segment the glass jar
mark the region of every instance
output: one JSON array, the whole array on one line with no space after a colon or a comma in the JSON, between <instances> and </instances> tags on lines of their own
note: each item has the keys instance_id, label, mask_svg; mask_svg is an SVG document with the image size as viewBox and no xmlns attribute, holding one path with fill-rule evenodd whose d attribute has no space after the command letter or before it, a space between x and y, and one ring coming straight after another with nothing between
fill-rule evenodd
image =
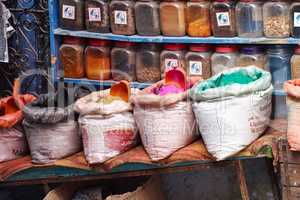
<instances>
[{"instance_id":1,"label":"glass jar","mask_svg":"<svg viewBox=\"0 0 300 200\"><path fill-rule=\"evenodd\" d=\"M183 44L166 44L164 45L164 49L161 53L160 57L161 73L161 77L164 78L165 72L169 71L171 69L180 67L186 70L185 60L186 46Z\"/></svg>"},{"instance_id":2,"label":"glass jar","mask_svg":"<svg viewBox=\"0 0 300 200\"><path fill-rule=\"evenodd\" d=\"M274 87L274 89L279 90L283 89L283 84L286 80L290 80L291 78L290 65L290 59L292 54L288 46L284 45L272 45L272 47L268 48L267 53L267 68L269 72L270 70L272 77L272 83Z\"/></svg>"},{"instance_id":3,"label":"glass jar","mask_svg":"<svg viewBox=\"0 0 300 200\"><path fill-rule=\"evenodd\" d=\"M102 40L92 39L87 43L90 44L86 47L85 54L85 60L86 74L87 78L91 79L100 80L109 80L111 71L110 68L110 42L106 40Z\"/></svg>"},{"instance_id":4,"label":"glass jar","mask_svg":"<svg viewBox=\"0 0 300 200\"><path fill-rule=\"evenodd\" d=\"M289 9L289 3L286 1L277 0L274 0L264 3L263 8L263 17L264 29L264 33L266 37L274 38L278 37L279 38L289 37L290 33Z\"/></svg>"},{"instance_id":5,"label":"glass jar","mask_svg":"<svg viewBox=\"0 0 300 200\"><path fill-rule=\"evenodd\" d=\"M164 1L160 3L160 20L161 28L163 35L170 36L184 36L186 32L185 13L185 2L174 0L172 1Z\"/></svg>"},{"instance_id":6,"label":"glass jar","mask_svg":"<svg viewBox=\"0 0 300 200\"><path fill-rule=\"evenodd\" d=\"M194 44L189 46L189 52L186 53L185 58L187 69L187 74L191 77L200 77L204 79L207 79L211 77L211 64L210 60L211 56L211 49L209 45Z\"/></svg>"},{"instance_id":7,"label":"glass jar","mask_svg":"<svg viewBox=\"0 0 300 200\"><path fill-rule=\"evenodd\" d=\"M290 8L290 12L291 26L291 33L292 37L299 38L300 38L300 2L299 0L291 4Z\"/></svg>"},{"instance_id":8,"label":"glass jar","mask_svg":"<svg viewBox=\"0 0 300 200\"><path fill-rule=\"evenodd\" d=\"M106 33L110 32L109 11L108 6L108 1L106 0L86 0L85 3L85 22L87 31L95 32Z\"/></svg>"},{"instance_id":9,"label":"glass jar","mask_svg":"<svg viewBox=\"0 0 300 200\"><path fill-rule=\"evenodd\" d=\"M240 52L241 52L237 60L237 66L241 67L254 66L259 67L257 68L265 69L266 61L266 57L263 48L259 46L249 46L247 47L243 47Z\"/></svg>"},{"instance_id":10,"label":"glass jar","mask_svg":"<svg viewBox=\"0 0 300 200\"><path fill-rule=\"evenodd\" d=\"M186 14L187 32L189 36L196 37L207 37L211 35L210 14L210 1L206 0L190 0L187 4Z\"/></svg>"},{"instance_id":11,"label":"glass jar","mask_svg":"<svg viewBox=\"0 0 300 200\"><path fill-rule=\"evenodd\" d=\"M238 55L236 46L228 45L223 45L221 46L217 46L216 49L211 58L212 71L212 75L215 75L226 70L236 67L236 63Z\"/></svg>"},{"instance_id":12,"label":"glass jar","mask_svg":"<svg viewBox=\"0 0 300 200\"><path fill-rule=\"evenodd\" d=\"M134 35L135 33L135 26L134 5L134 1L128 0L112 0L110 4L110 15L111 27L112 33L116 34L127 35Z\"/></svg>"},{"instance_id":13,"label":"glass jar","mask_svg":"<svg viewBox=\"0 0 300 200\"><path fill-rule=\"evenodd\" d=\"M159 5L157 1L137 1L135 5L135 13L136 25L137 33L140 35L153 36L160 35L160 31L159 12Z\"/></svg>"},{"instance_id":14,"label":"glass jar","mask_svg":"<svg viewBox=\"0 0 300 200\"><path fill-rule=\"evenodd\" d=\"M237 32L239 37L262 37L263 35L263 25L262 6L263 2L256 0L241 0L236 6L236 16Z\"/></svg>"},{"instance_id":15,"label":"glass jar","mask_svg":"<svg viewBox=\"0 0 300 200\"><path fill-rule=\"evenodd\" d=\"M84 66L84 40L80 38L72 37L64 37L63 42L59 50L60 54L60 57L61 65L64 70L64 77L67 78L80 78L84 77L85 73Z\"/></svg>"},{"instance_id":16,"label":"glass jar","mask_svg":"<svg viewBox=\"0 0 300 200\"><path fill-rule=\"evenodd\" d=\"M156 82L160 80L161 80L160 61L160 55L159 46L155 44L141 44L139 49L136 54L136 73L137 81L140 82Z\"/></svg>"},{"instance_id":17,"label":"glass jar","mask_svg":"<svg viewBox=\"0 0 300 200\"><path fill-rule=\"evenodd\" d=\"M294 54L291 59L291 75L292 79L300 79L300 46L297 46L295 49Z\"/></svg>"},{"instance_id":18,"label":"glass jar","mask_svg":"<svg viewBox=\"0 0 300 200\"><path fill-rule=\"evenodd\" d=\"M84 4L82 0L60 0L59 3L59 23L61 28L72 30L81 30L85 29L84 18Z\"/></svg>"},{"instance_id":19,"label":"glass jar","mask_svg":"<svg viewBox=\"0 0 300 200\"><path fill-rule=\"evenodd\" d=\"M111 55L111 60L112 78L117 81L123 80L134 81L136 80L136 55L135 44L131 42L116 42L114 47L112 48Z\"/></svg>"},{"instance_id":20,"label":"glass jar","mask_svg":"<svg viewBox=\"0 0 300 200\"><path fill-rule=\"evenodd\" d=\"M211 16L212 30L215 37L232 37L236 36L235 8L235 4L233 0L216 0L212 3L211 8L211 13L210 11Z\"/></svg>"}]
</instances>

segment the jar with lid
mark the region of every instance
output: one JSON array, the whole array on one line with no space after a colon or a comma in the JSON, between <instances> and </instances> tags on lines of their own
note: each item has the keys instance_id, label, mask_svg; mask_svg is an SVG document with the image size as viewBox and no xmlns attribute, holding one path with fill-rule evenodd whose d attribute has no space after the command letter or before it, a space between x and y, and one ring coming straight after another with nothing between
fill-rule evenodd
<instances>
[{"instance_id":1,"label":"jar with lid","mask_svg":"<svg viewBox=\"0 0 300 200\"><path fill-rule=\"evenodd\" d=\"M259 67L257 68L265 69L266 61L266 56L264 52L264 49L260 46L249 46L245 47L242 47L240 51L241 52L237 60L237 66L241 67L254 66Z\"/></svg>"},{"instance_id":2,"label":"jar with lid","mask_svg":"<svg viewBox=\"0 0 300 200\"><path fill-rule=\"evenodd\" d=\"M235 1L231 0L216 0L212 3L211 8L211 13L210 11L211 16L212 30L215 37L232 37L236 36L236 30L235 5Z\"/></svg>"},{"instance_id":3,"label":"jar with lid","mask_svg":"<svg viewBox=\"0 0 300 200\"><path fill-rule=\"evenodd\" d=\"M228 45L223 45L221 46L217 46L216 49L211 58L212 71L212 75L215 75L226 70L236 67L236 63L238 55L236 46Z\"/></svg>"},{"instance_id":4,"label":"jar with lid","mask_svg":"<svg viewBox=\"0 0 300 200\"><path fill-rule=\"evenodd\" d=\"M290 9L291 29L291 33L292 37L296 38L300 38L300 0L297 0L291 4Z\"/></svg>"},{"instance_id":5,"label":"jar with lid","mask_svg":"<svg viewBox=\"0 0 300 200\"><path fill-rule=\"evenodd\" d=\"M127 35L133 35L136 33L135 28L135 24L134 5L134 1L130 0L112 0L110 4L110 21L112 33L116 34Z\"/></svg>"},{"instance_id":6,"label":"jar with lid","mask_svg":"<svg viewBox=\"0 0 300 200\"><path fill-rule=\"evenodd\" d=\"M61 28L72 30L81 30L85 29L84 16L84 4L82 0L60 0L59 3L59 24Z\"/></svg>"},{"instance_id":7,"label":"jar with lid","mask_svg":"<svg viewBox=\"0 0 300 200\"><path fill-rule=\"evenodd\" d=\"M291 75L292 79L300 79L300 46L297 46L295 49L294 54L291 59Z\"/></svg>"},{"instance_id":8,"label":"jar with lid","mask_svg":"<svg viewBox=\"0 0 300 200\"><path fill-rule=\"evenodd\" d=\"M163 35L170 36L184 36L186 33L185 13L185 9L186 5L185 2L177 0L166 0L160 3L160 18L161 30L163 34Z\"/></svg>"},{"instance_id":9,"label":"jar with lid","mask_svg":"<svg viewBox=\"0 0 300 200\"><path fill-rule=\"evenodd\" d=\"M187 32L189 36L196 37L207 37L211 35L210 14L210 1L206 0L190 0L187 4L186 14Z\"/></svg>"},{"instance_id":10,"label":"jar with lid","mask_svg":"<svg viewBox=\"0 0 300 200\"><path fill-rule=\"evenodd\" d=\"M279 90L283 89L283 84L286 80L290 80L291 78L290 65L290 59L292 55L291 51L287 45L272 45L272 47L268 48L267 53L267 70L271 72L272 78L272 82L274 89Z\"/></svg>"},{"instance_id":11,"label":"jar with lid","mask_svg":"<svg viewBox=\"0 0 300 200\"><path fill-rule=\"evenodd\" d=\"M95 32L106 33L110 32L110 28L108 2L107 0L86 0L85 3L85 23L87 31Z\"/></svg>"},{"instance_id":12,"label":"jar with lid","mask_svg":"<svg viewBox=\"0 0 300 200\"><path fill-rule=\"evenodd\" d=\"M60 56L61 65L64 70L64 77L67 78L80 78L84 77L85 73L84 66L84 40L80 38L72 37L64 37L63 42L59 50Z\"/></svg>"},{"instance_id":13,"label":"jar with lid","mask_svg":"<svg viewBox=\"0 0 300 200\"><path fill-rule=\"evenodd\" d=\"M187 69L187 74L191 77L200 77L204 79L207 79L211 77L211 61L210 63L211 55L211 48L209 45L199 44L194 44L189 46L189 51L186 53L185 58Z\"/></svg>"},{"instance_id":14,"label":"jar with lid","mask_svg":"<svg viewBox=\"0 0 300 200\"><path fill-rule=\"evenodd\" d=\"M147 1L141 0L137 2L136 1L135 8L136 30L139 35L151 36L155 36L160 35L160 31L159 10L159 5L157 1L151 1L153 0Z\"/></svg>"},{"instance_id":15,"label":"jar with lid","mask_svg":"<svg viewBox=\"0 0 300 200\"><path fill-rule=\"evenodd\" d=\"M166 44L164 45L164 49L161 53L160 57L161 73L161 77L164 78L165 72L169 71L171 69L180 67L184 69L186 72L185 57L186 49L186 45L182 44Z\"/></svg>"},{"instance_id":16,"label":"jar with lid","mask_svg":"<svg viewBox=\"0 0 300 200\"><path fill-rule=\"evenodd\" d=\"M140 82L156 82L160 80L161 80L160 61L160 49L158 45L157 44L153 44L149 43L151 44L141 44L136 54L136 73L137 81Z\"/></svg>"},{"instance_id":17,"label":"jar with lid","mask_svg":"<svg viewBox=\"0 0 300 200\"><path fill-rule=\"evenodd\" d=\"M103 40L91 39L88 41L88 45L85 50L85 62L86 74L87 78L91 79L100 80L109 80L110 78L110 71L111 73L110 66L110 42L106 40Z\"/></svg>"},{"instance_id":18,"label":"jar with lid","mask_svg":"<svg viewBox=\"0 0 300 200\"><path fill-rule=\"evenodd\" d=\"M131 81L135 81L136 79L136 53L135 44L131 42L116 42L114 47L112 48L111 55L111 62L112 78L117 81L124 80Z\"/></svg>"},{"instance_id":19,"label":"jar with lid","mask_svg":"<svg viewBox=\"0 0 300 200\"><path fill-rule=\"evenodd\" d=\"M236 6L236 16L237 32L239 37L262 37L263 35L263 20L262 7L263 3L259 0L240 0L238 4Z\"/></svg>"},{"instance_id":20,"label":"jar with lid","mask_svg":"<svg viewBox=\"0 0 300 200\"><path fill-rule=\"evenodd\" d=\"M265 3L264 2L263 9L263 19L264 33L266 37L274 38L279 37L277 38L282 38L289 37L290 33L289 4L287 1L283 0L272 0Z\"/></svg>"}]
</instances>

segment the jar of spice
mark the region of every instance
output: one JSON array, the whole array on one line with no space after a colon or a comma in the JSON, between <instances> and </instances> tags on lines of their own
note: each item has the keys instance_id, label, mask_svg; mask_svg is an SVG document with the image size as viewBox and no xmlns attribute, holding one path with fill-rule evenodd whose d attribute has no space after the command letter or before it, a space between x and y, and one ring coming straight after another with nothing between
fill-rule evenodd
<instances>
[{"instance_id":1,"label":"jar of spice","mask_svg":"<svg viewBox=\"0 0 300 200\"><path fill-rule=\"evenodd\" d=\"M191 77L202 77L203 79L207 79L211 77L211 64L210 60L211 56L211 48L209 45L199 44L192 44L194 45L190 45L189 50L185 56L185 58L187 69L187 74Z\"/></svg>"},{"instance_id":2,"label":"jar of spice","mask_svg":"<svg viewBox=\"0 0 300 200\"><path fill-rule=\"evenodd\" d=\"M258 46L247 46L249 47L244 47L241 49L241 53L238 58L237 61L237 66L244 67L251 66L255 66L262 69L265 69L266 62L266 58L263 47Z\"/></svg>"},{"instance_id":3,"label":"jar of spice","mask_svg":"<svg viewBox=\"0 0 300 200\"><path fill-rule=\"evenodd\" d=\"M221 46L217 46L216 49L211 58L212 71L212 75L214 75L229 69L236 67L236 63L238 55L236 46L228 45L223 45Z\"/></svg>"},{"instance_id":4,"label":"jar of spice","mask_svg":"<svg viewBox=\"0 0 300 200\"><path fill-rule=\"evenodd\" d=\"M127 35L134 35L135 33L135 26L134 5L134 1L130 0L112 0L110 4L110 15L111 27L112 33L116 34Z\"/></svg>"},{"instance_id":5,"label":"jar of spice","mask_svg":"<svg viewBox=\"0 0 300 200\"><path fill-rule=\"evenodd\" d=\"M189 36L196 37L207 37L211 35L210 14L210 1L206 0L190 0L187 4L186 14L187 28L187 32Z\"/></svg>"},{"instance_id":6,"label":"jar of spice","mask_svg":"<svg viewBox=\"0 0 300 200\"><path fill-rule=\"evenodd\" d=\"M237 32L239 37L262 37L263 35L263 24L262 7L263 3L261 1L257 0L240 0L236 7L236 12Z\"/></svg>"},{"instance_id":7,"label":"jar of spice","mask_svg":"<svg viewBox=\"0 0 300 200\"><path fill-rule=\"evenodd\" d=\"M136 80L136 55L135 44L131 42L116 42L114 47L112 48L111 55L111 60L112 78L117 81L123 80L134 81Z\"/></svg>"},{"instance_id":8,"label":"jar of spice","mask_svg":"<svg viewBox=\"0 0 300 200\"><path fill-rule=\"evenodd\" d=\"M290 7L290 12L291 26L291 33L292 37L299 38L300 38L300 1L298 0L295 1L297 2L293 2Z\"/></svg>"},{"instance_id":9,"label":"jar of spice","mask_svg":"<svg viewBox=\"0 0 300 200\"><path fill-rule=\"evenodd\" d=\"M80 78L84 77L85 73L84 68L84 40L80 38L72 37L64 37L63 42L59 50L60 54L60 59L62 67L64 70L64 77L67 78Z\"/></svg>"},{"instance_id":10,"label":"jar of spice","mask_svg":"<svg viewBox=\"0 0 300 200\"><path fill-rule=\"evenodd\" d=\"M95 32L106 33L110 32L109 12L108 5L108 1L106 0L86 0L85 3L85 20L86 28L88 31Z\"/></svg>"},{"instance_id":11,"label":"jar of spice","mask_svg":"<svg viewBox=\"0 0 300 200\"><path fill-rule=\"evenodd\" d=\"M163 35L170 36L184 36L186 32L185 13L185 6L186 8L185 2L180 1L176 0L166 0L160 3L160 20L161 28Z\"/></svg>"},{"instance_id":12,"label":"jar of spice","mask_svg":"<svg viewBox=\"0 0 300 200\"><path fill-rule=\"evenodd\" d=\"M155 44L141 44L136 54L136 71L137 81L140 82L156 82L160 80L161 80L160 61L160 55L159 46Z\"/></svg>"},{"instance_id":13,"label":"jar of spice","mask_svg":"<svg viewBox=\"0 0 300 200\"><path fill-rule=\"evenodd\" d=\"M264 33L266 37L274 38L278 37L279 38L289 37L290 33L289 9L289 4L287 1L281 0L273 0L266 2L263 6L263 15L264 29Z\"/></svg>"},{"instance_id":14,"label":"jar of spice","mask_svg":"<svg viewBox=\"0 0 300 200\"><path fill-rule=\"evenodd\" d=\"M272 78L272 83L274 87L274 89L279 90L281 90L285 81L291 79L290 64L290 59L292 55L291 51L287 45L272 45L272 47L268 48L267 53L267 62L266 66L267 70L271 72Z\"/></svg>"},{"instance_id":15,"label":"jar of spice","mask_svg":"<svg viewBox=\"0 0 300 200\"><path fill-rule=\"evenodd\" d=\"M291 59L291 75L292 79L300 79L300 46L297 46L295 49L294 54Z\"/></svg>"},{"instance_id":16,"label":"jar of spice","mask_svg":"<svg viewBox=\"0 0 300 200\"><path fill-rule=\"evenodd\" d=\"M110 71L111 73L110 66L110 42L106 40L102 40L92 39L89 41L85 51L85 60L86 74L87 78L91 79L100 80L109 80L110 78Z\"/></svg>"},{"instance_id":17,"label":"jar of spice","mask_svg":"<svg viewBox=\"0 0 300 200\"><path fill-rule=\"evenodd\" d=\"M169 71L171 69L180 67L186 70L185 60L186 46L183 44L166 44L164 45L164 49L161 53L160 57L161 73L162 78L164 78L165 72Z\"/></svg>"},{"instance_id":18,"label":"jar of spice","mask_svg":"<svg viewBox=\"0 0 300 200\"><path fill-rule=\"evenodd\" d=\"M145 0L136 2L135 7L136 28L139 35L153 36L160 35L160 31L159 10L159 5L157 1L143 1Z\"/></svg>"},{"instance_id":19,"label":"jar of spice","mask_svg":"<svg viewBox=\"0 0 300 200\"><path fill-rule=\"evenodd\" d=\"M215 37L232 37L236 36L235 6L235 2L232 0L216 0L212 3L211 8L211 13L210 11L211 16L211 20L213 33Z\"/></svg>"},{"instance_id":20,"label":"jar of spice","mask_svg":"<svg viewBox=\"0 0 300 200\"><path fill-rule=\"evenodd\" d=\"M81 30L85 29L84 18L84 4L82 0L60 0L59 3L59 23L61 28L72 30Z\"/></svg>"}]
</instances>

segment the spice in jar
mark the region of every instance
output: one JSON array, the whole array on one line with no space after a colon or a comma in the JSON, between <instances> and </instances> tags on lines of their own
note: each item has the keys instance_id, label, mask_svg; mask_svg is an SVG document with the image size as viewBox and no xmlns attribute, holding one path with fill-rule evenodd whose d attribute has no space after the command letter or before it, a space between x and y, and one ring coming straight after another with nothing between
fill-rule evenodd
<instances>
[{"instance_id":1,"label":"spice in jar","mask_svg":"<svg viewBox=\"0 0 300 200\"><path fill-rule=\"evenodd\" d=\"M211 16L212 30L215 37L232 37L236 36L235 8L235 4L233 0L216 0L212 3L211 8Z\"/></svg>"},{"instance_id":2,"label":"spice in jar","mask_svg":"<svg viewBox=\"0 0 300 200\"><path fill-rule=\"evenodd\" d=\"M108 5L108 1L106 0L86 0L85 3L85 20L86 28L88 31L95 32L106 33L110 32L109 15Z\"/></svg>"},{"instance_id":3,"label":"spice in jar","mask_svg":"<svg viewBox=\"0 0 300 200\"><path fill-rule=\"evenodd\" d=\"M199 44L194 44L189 47L189 51L185 56L186 63L187 69L187 74L191 77L200 77L204 79L207 79L211 77L211 61L210 63L211 55L211 48L209 45Z\"/></svg>"},{"instance_id":4,"label":"spice in jar","mask_svg":"<svg viewBox=\"0 0 300 200\"><path fill-rule=\"evenodd\" d=\"M293 3L292 4L290 7L290 15L292 29L291 27L291 33L292 37L299 38L300 38L300 1L297 1Z\"/></svg>"},{"instance_id":5,"label":"spice in jar","mask_svg":"<svg viewBox=\"0 0 300 200\"><path fill-rule=\"evenodd\" d=\"M237 60L237 66L241 67L254 66L259 67L257 68L265 69L266 61L266 56L264 52L264 49L260 46L246 46L248 47L244 47L241 49L241 53L239 56Z\"/></svg>"},{"instance_id":6,"label":"spice in jar","mask_svg":"<svg viewBox=\"0 0 300 200\"><path fill-rule=\"evenodd\" d=\"M90 44L86 47L85 54L85 60L86 74L87 78L91 79L100 80L109 80L110 78L110 46L109 48L110 42L106 40L103 40L91 39L88 44Z\"/></svg>"},{"instance_id":7,"label":"spice in jar","mask_svg":"<svg viewBox=\"0 0 300 200\"><path fill-rule=\"evenodd\" d=\"M82 30L85 28L84 19L84 4L82 0L60 0L59 3L59 23L61 28L63 28L71 30Z\"/></svg>"},{"instance_id":8,"label":"spice in jar","mask_svg":"<svg viewBox=\"0 0 300 200\"><path fill-rule=\"evenodd\" d=\"M292 79L300 79L300 46L297 46L295 49L294 55L292 56L291 61L291 75Z\"/></svg>"},{"instance_id":9,"label":"spice in jar","mask_svg":"<svg viewBox=\"0 0 300 200\"><path fill-rule=\"evenodd\" d=\"M130 42L116 42L116 43L111 52L111 62L112 78L117 81L123 80L134 81L136 80L136 52L135 48L134 43Z\"/></svg>"},{"instance_id":10,"label":"spice in jar","mask_svg":"<svg viewBox=\"0 0 300 200\"><path fill-rule=\"evenodd\" d=\"M134 5L134 1L128 0L113 0L110 4L110 15L111 27L112 33L116 34L127 35L134 35L135 33L135 26Z\"/></svg>"},{"instance_id":11,"label":"spice in jar","mask_svg":"<svg viewBox=\"0 0 300 200\"><path fill-rule=\"evenodd\" d=\"M189 36L196 37L207 37L211 35L210 14L210 2L206 0L190 0L187 4L186 14L187 28L187 32Z\"/></svg>"},{"instance_id":12,"label":"spice in jar","mask_svg":"<svg viewBox=\"0 0 300 200\"><path fill-rule=\"evenodd\" d=\"M161 77L164 78L165 74L165 72L169 71L171 69L180 67L186 71L185 59L186 47L184 44L166 44L164 45L164 49L161 53L160 57L161 73Z\"/></svg>"},{"instance_id":13,"label":"spice in jar","mask_svg":"<svg viewBox=\"0 0 300 200\"><path fill-rule=\"evenodd\" d=\"M84 77L85 73L84 68L84 40L80 38L72 37L65 37L61 46L59 50L60 54L60 59L62 67L64 70L64 77L67 78L80 78Z\"/></svg>"},{"instance_id":14,"label":"spice in jar","mask_svg":"<svg viewBox=\"0 0 300 200\"><path fill-rule=\"evenodd\" d=\"M186 32L185 13L185 3L180 1L174 0L167 0L160 3L160 20L161 28L163 35L170 36L184 36Z\"/></svg>"},{"instance_id":15,"label":"spice in jar","mask_svg":"<svg viewBox=\"0 0 300 200\"><path fill-rule=\"evenodd\" d=\"M141 44L136 54L136 71L137 81L140 82L156 82L160 80L161 80L160 59L160 55L159 46L155 44L151 44L145 43L146 44Z\"/></svg>"},{"instance_id":16,"label":"spice in jar","mask_svg":"<svg viewBox=\"0 0 300 200\"><path fill-rule=\"evenodd\" d=\"M237 47L232 45L220 45L222 46L217 46L216 49L211 58L212 71L212 75L215 75L219 73L230 69L236 67L237 55L238 57L237 51Z\"/></svg>"}]
</instances>

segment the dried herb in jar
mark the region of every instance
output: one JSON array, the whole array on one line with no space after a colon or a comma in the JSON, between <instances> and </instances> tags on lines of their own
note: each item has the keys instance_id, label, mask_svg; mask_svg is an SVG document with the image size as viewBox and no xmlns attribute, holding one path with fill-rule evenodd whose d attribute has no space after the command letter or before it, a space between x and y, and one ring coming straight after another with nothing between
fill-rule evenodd
<instances>
[{"instance_id":1,"label":"dried herb in jar","mask_svg":"<svg viewBox=\"0 0 300 200\"><path fill-rule=\"evenodd\" d=\"M85 18L86 28L88 31L95 32L106 33L110 32L109 12L108 6L108 2L105 0L86 0L85 5Z\"/></svg>"}]
</instances>

